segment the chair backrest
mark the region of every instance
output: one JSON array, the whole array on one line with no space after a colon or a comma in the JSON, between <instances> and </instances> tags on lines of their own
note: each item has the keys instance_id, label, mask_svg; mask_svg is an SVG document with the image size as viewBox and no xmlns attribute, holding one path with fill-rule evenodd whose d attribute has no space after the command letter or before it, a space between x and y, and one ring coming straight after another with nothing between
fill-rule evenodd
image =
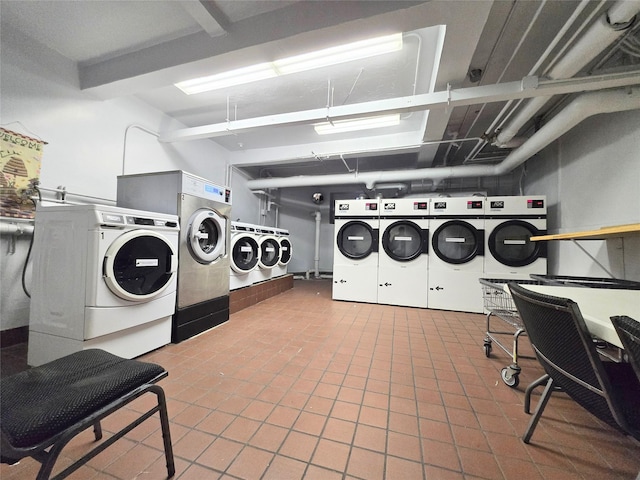
<instances>
[{"instance_id":1,"label":"chair backrest","mask_svg":"<svg viewBox=\"0 0 640 480\"><path fill-rule=\"evenodd\" d=\"M615 316L611 318L612 322L624 347L624 349L635 372L640 381L640 321L626 316Z\"/></svg>"},{"instance_id":2,"label":"chair backrest","mask_svg":"<svg viewBox=\"0 0 640 480\"><path fill-rule=\"evenodd\" d=\"M538 359L549 376L574 400L597 417L614 427L619 429L625 426L626 422L615 398L610 394L611 388L608 377L599 357L577 304L569 299L551 296L531 291L515 283L510 283L509 287L515 304Z\"/></svg>"}]
</instances>

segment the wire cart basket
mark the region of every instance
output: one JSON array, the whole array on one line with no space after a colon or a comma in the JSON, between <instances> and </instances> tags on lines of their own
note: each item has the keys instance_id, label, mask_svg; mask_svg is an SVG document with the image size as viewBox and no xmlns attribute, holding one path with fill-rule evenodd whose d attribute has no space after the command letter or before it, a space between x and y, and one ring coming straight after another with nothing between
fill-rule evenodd
<instances>
[{"instance_id":1,"label":"wire cart basket","mask_svg":"<svg viewBox=\"0 0 640 480\"><path fill-rule=\"evenodd\" d=\"M490 357L493 344L499 347L512 358L512 363L501 370L501 377L505 384L513 388L518 386L521 369L518 363L518 340L521 335L526 335L525 329L509 291L504 287L508 282L514 280L494 279L480 279L483 291L484 307L488 312L486 318L486 335L484 339L485 356ZM510 327L510 330L492 330L491 323L492 317L497 317ZM539 284L542 282L535 280L522 280L518 279L517 282L523 284ZM512 349L505 342L504 335L512 336ZM523 356L521 358L533 358Z\"/></svg>"}]
</instances>

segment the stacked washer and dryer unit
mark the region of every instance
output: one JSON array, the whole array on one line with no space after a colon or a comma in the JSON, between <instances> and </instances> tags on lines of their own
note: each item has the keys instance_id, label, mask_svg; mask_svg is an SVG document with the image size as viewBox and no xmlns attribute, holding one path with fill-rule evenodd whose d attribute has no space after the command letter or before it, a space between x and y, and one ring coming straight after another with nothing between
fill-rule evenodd
<instances>
[{"instance_id":1,"label":"stacked washer and dryer unit","mask_svg":"<svg viewBox=\"0 0 640 480\"><path fill-rule=\"evenodd\" d=\"M207 180L182 171L169 171L144 174L118 176L117 205L132 208L139 208L177 215L181 224L177 293L172 328L172 342L178 343L227 321L229 317L229 279L230 261L229 257L231 198L231 190L227 187L217 185Z\"/></svg>"},{"instance_id":2,"label":"stacked washer and dryer unit","mask_svg":"<svg viewBox=\"0 0 640 480\"><path fill-rule=\"evenodd\" d=\"M38 205L35 218L33 270L27 364L37 366L83 349L100 348L126 358L134 358L171 342L171 320L175 307L180 224L176 215L134 210L102 205L69 205L46 206Z\"/></svg>"}]
</instances>

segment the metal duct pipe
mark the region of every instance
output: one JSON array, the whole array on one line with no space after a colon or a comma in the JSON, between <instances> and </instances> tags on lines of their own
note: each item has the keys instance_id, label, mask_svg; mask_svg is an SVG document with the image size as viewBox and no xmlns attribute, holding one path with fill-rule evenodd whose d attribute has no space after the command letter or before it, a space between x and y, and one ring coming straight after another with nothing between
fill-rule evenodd
<instances>
[{"instance_id":1,"label":"metal duct pipe","mask_svg":"<svg viewBox=\"0 0 640 480\"><path fill-rule=\"evenodd\" d=\"M321 216L321 212L319 211L314 212L315 218L315 243L314 266L314 278L320 278L319 264L320 258L320 238Z\"/></svg>"},{"instance_id":2,"label":"metal duct pipe","mask_svg":"<svg viewBox=\"0 0 640 480\"><path fill-rule=\"evenodd\" d=\"M6 221L2 221L0 224L0 234L7 235L14 235L18 236L30 234L33 234L34 228L33 224L15 223L9 223Z\"/></svg>"},{"instance_id":3,"label":"metal duct pipe","mask_svg":"<svg viewBox=\"0 0 640 480\"><path fill-rule=\"evenodd\" d=\"M640 2L636 1L621 0L613 5L603 16L600 21L595 22L574 46L546 75L551 79L557 79L570 78L577 74L580 70L622 35L624 30L617 27L621 25L630 25L634 18L640 11ZM509 124L502 128L495 141L495 145L505 147L509 141L515 137L523 126L550 100L550 96L531 98L527 103L515 116Z\"/></svg>"},{"instance_id":4,"label":"metal duct pipe","mask_svg":"<svg viewBox=\"0 0 640 480\"><path fill-rule=\"evenodd\" d=\"M640 88L620 89L584 94L576 99L518 148L514 150L498 165L484 165L428 168L413 170L385 171L343 174L260 179L246 181L249 189L280 188L306 186L364 184L371 190L378 182L402 182L429 179L435 181L448 178L498 176L507 173L523 163L583 120L593 115L640 109Z\"/></svg>"}]
</instances>

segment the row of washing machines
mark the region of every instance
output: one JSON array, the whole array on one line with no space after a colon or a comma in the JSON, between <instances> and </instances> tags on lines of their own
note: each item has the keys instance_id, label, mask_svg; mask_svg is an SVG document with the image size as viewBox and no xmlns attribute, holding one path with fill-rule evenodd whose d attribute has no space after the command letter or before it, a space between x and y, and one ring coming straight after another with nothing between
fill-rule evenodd
<instances>
[{"instance_id":1,"label":"row of washing machines","mask_svg":"<svg viewBox=\"0 0 640 480\"><path fill-rule=\"evenodd\" d=\"M289 231L284 229L231 221L230 261L230 290L234 290L285 275L292 257L292 245Z\"/></svg>"},{"instance_id":2,"label":"row of washing machines","mask_svg":"<svg viewBox=\"0 0 640 480\"><path fill-rule=\"evenodd\" d=\"M333 283L333 299L480 313L484 308L479 278L526 279L531 274L547 274L546 242L532 242L529 237L545 234L547 226L547 206L545 196L511 196L489 197L462 197L337 200L335 206L335 232Z\"/></svg>"},{"instance_id":3,"label":"row of washing machines","mask_svg":"<svg viewBox=\"0 0 640 480\"><path fill-rule=\"evenodd\" d=\"M222 323L229 319L229 258L231 189L182 171L170 171L118 177L117 206L101 205L38 205L35 218L28 353L28 365L36 366L77 351L89 348L101 348L123 357L132 358L172 342L177 343Z\"/></svg>"}]
</instances>

